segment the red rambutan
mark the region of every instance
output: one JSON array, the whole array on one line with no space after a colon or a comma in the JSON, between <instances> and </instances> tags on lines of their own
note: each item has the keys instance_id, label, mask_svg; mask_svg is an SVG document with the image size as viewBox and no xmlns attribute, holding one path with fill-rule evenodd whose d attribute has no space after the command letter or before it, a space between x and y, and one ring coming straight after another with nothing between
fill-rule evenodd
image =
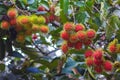
<instances>
[{"instance_id":1,"label":"red rambutan","mask_svg":"<svg viewBox=\"0 0 120 80\"><path fill-rule=\"evenodd\" d=\"M75 27L75 31L77 32L83 30L85 30L85 28L83 24L76 24Z\"/></svg>"},{"instance_id":2,"label":"red rambutan","mask_svg":"<svg viewBox=\"0 0 120 80\"><path fill-rule=\"evenodd\" d=\"M104 70L109 71L111 71L113 66L112 67L112 63L110 61L106 60L103 65Z\"/></svg>"}]
</instances>

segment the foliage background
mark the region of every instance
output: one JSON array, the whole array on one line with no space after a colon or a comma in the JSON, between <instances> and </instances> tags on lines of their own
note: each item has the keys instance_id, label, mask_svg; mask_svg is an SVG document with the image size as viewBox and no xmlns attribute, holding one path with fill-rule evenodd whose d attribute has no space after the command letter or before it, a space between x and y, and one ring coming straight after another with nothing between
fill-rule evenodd
<instances>
[{"instance_id":1,"label":"foliage background","mask_svg":"<svg viewBox=\"0 0 120 80\"><path fill-rule=\"evenodd\" d=\"M119 38L120 32L120 8L119 3L120 5L120 0L4 0L0 0L0 18L1 22L2 20L6 14L8 9L13 6L17 8L21 9L21 14L28 14L45 15L49 15L49 12L43 11L37 11L38 5L42 5L49 9L51 5L55 5L57 9L54 14L60 17L60 21L54 21L50 23L48 23L50 30L49 34L45 35L39 35L40 39L37 40L33 42L30 37L26 37L26 40L24 44L19 44L15 42L12 42L7 38L4 36L8 33L0 28L0 60L1 58L0 65L0 80L69 80L78 79L83 80L81 79L91 80L95 80L99 78L102 76L108 80L116 78L115 80L119 80L120 78L120 68L119 68L115 70L111 73L107 73L97 74L93 72L91 68L89 68L85 65L84 54L85 48L82 50L78 51L74 50L70 50L68 55L67 56L61 53L60 46L62 44L62 40L59 35L62 29L64 23L70 21L76 23L81 23L85 25L87 29L91 28L96 30L97 32L97 36L92 45L94 45L92 47L98 48L102 48L109 54L107 50L107 45L108 47L109 42L116 38L120 41L120 36ZM115 61L120 61L120 54L115 54L117 55L110 55L114 60ZM61 54L63 55L59 57L55 54ZM9 34L12 38L15 36L10 35ZM13 30L9 30L10 33Z\"/></svg>"}]
</instances>

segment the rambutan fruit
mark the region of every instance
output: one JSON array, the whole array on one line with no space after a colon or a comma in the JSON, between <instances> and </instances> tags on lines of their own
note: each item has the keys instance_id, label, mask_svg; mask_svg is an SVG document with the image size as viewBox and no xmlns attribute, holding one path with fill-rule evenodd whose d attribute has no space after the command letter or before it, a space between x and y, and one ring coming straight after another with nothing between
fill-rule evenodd
<instances>
[{"instance_id":1,"label":"rambutan fruit","mask_svg":"<svg viewBox=\"0 0 120 80\"><path fill-rule=\"evenodd\" d=\"M117 48L115 44L110 45L108 47L108 51L111 53L116 53Z\"/></svg>"},{"instance_id":2,"label":"rambutan fruit","mask_svg":"<svg viewBox=\"0 0 120 80\"><path fill-rule=\"evenodd\" d=\"M68 45L65 43L64 42L61 46L61 50L66 54L68 51Z\"/></svg>"},{"instance_id":3,"label":"rambutan fruit","mask_svg":"<svg viewBox=\"0 0 120 80\"><path fill-rule=\"evenodd\" d=\"M96 73L102 73L103 69L102 70L102 66L95 66L94 69Z\"/></svg>"},{"instance_id":4,"label":"rambutan fruit","mask_svg":"<svg viewBox=\"0 0 120 80\"><path fill-rule=\"evenodd\" d=\"M103 56L103 50L102 49L98 49L94 52L93 56L96 60L97 59L101 60Z\"/></svg>"},{"instance_id":5,"label":"rambutan fruit","mask_svg":"<svg viewBox=\"0 0 120 80\"><path fill-rule=\"evenodd\" d=\"M85 58L92 57L92 56L94 52L92 49L89 49L85 51Z\"/></svg>"},{"instance_id":6,"label":"rambutan fruit","mask_svg":"<svg viewBox=\"0 0 120 80\"><path fill-rule=\"evenodd\" d=\"M8 17L11 19L17 17L18 14L16 9L14 8L10 8L7 13Z\"/></svg>"},{"instance_id":7,"label":"rambutan fruit","mask_svg":"<svg viewBox=\"0 0 120 80\"><path fill-rule=\"evenodd\" d=\"M68 41L67 42L68 47L74 47L75 43L70 43L72 42Z\"/></svg>"},{"instance_id":8,"label":"rambutan fruit","mask_svg":"<svg viewBox=\"0 0 120 80\"><path fill-rule=\"evenodd\" d=\"M104 63L103 59L98 60L100 59L94 59L96 58L93 59L94 65L98 66L103 65L103 61Z\"/></svg>"},{"instance_id":9,"label":"rambutan fruit","mask_svg":"<svg viewBox=\"0 0 120 80\"><path fill-rule=\"evenodd\" d=\"M16 25L17 24L16 19L17 18L14 18L10 20L10 24L12 25Z\"/></svg>"},{"instance_id":10,"label":"rambutan fruit","mask_svg":"<svg viewBox=\"0 0 120 80\"><path fill-rule=\"evenodd\" d=\"M22 34L18 34L16 40L17 42L24 43L25 41L25 36Z\"/></svg>"},{"instance_id":11,"label":"rambutan fruit","mask_svg":"<svg viewBox=\"0 0 120 80\"><path fill-rule=\"evenodd\" d=\"M89 46L92 42L92 40L90 39L85 39L83 42L85 46Z\"/></svg>"},{"instance_id":12,"label":"rambutan fruit","mask_svg":"<svg viewBox=\"0 0 120 80\"><path fill-rule=\"evenodd\" d=\"M85 61L87 66L92 66L93 64L93 58L92 57L88 57L88 59L87 57Z\"/></svg>"},{"instance_id":13,"label":"rambutan fruit","mask_svg":"<svg viewBox=\"0 0 120 80\"><path fill-rule=\"evenodd\" d=\"M48 33L49 31L49 30L48 26L47 26L44 25L40 26L40 31L43 33Z\"/></svg>"},{"instance_id":14,"label":"rambutan fruit","mask_svg":"<svg viewBox=\"0 0 120 80\"><path fill-rule=\"evenodd\" d=\"M77 34L78 39L81 40L85 40L86 38L86 32L84 31L78 31Z\"/></svg>"},{"instance_id":15,"label":"rambutan fruit","mask_svg":"<svg viewBox=\"0 0 120 80\"><path fill-rule=\"evenodd\" d=\"M47 21L46 20L43 16L39 16L38 18L38 22L39 24L43 24Z\"/></svg>"},{"instance_id":16,"label":"rambutan fruit","mask_svg":"<svg viewBox=\"0 0 120 80\"><path fill-rule=\"evenodd\" d=\"M106 60L103 65L104 70L109 71L111 71L113 67L112 63L110 61Z\"/></svg>"},{"instance_id":17,"label":"rambutan fruit","mask_svg":"<svg viewBox=\"0 0 120 80\"><path fill-rule=\"evenodd\" d=\"M55 15L50 15L49 17L49 21L52 22L55 20Z\"/></svg>"},{"instance_id":18,"label":"rambutan fruit","mask_svg":"<svg viewBox=\"0 0 120 80\"><path fill-rule=\"evenodd\" d=\"M1 24L1 28L7 30L8 30L10 26L9 24L10 23L6 21L2 21Z\"/></svg>"},{"instance_id":19,"label":"rambutan fruit","mask_svg":"<svg viewBox=\"0 0 120 80\"><path fill-rule=\"evenodd\" d=\"M40 5L42 6L39 6L37 10L40 11L45 11L46 10L44 6Z\"/></svg>"},{"instance_id":20,"label":"rambutan fruit","mask_svg":"<svg viewBox=\"0 0 120 80\"><path fill-rule=\"evenodd\" d=\"M80 50L82 47L82 42L79 41L75 43L74 47L76 50Z\"/></svg>"},{"instance_id":21,"label":"rambutan fruit","mask_svg":"<svg viewBox=\"0 0 120 80\"><path fill-rule=\"evenodd\" d=\"M76 24L75 26L75 30L76 32L85 30L85 28L83 24Z\"/></svg>"},{"instance_id":22,"label":"rambutan fruit","mask_svg":"<svg viewBox=\"0 0 120 80\"><path fill-rule=\"evenodd\" d=\"M90 30L87 30L86 35L87 33L87 38L91 39L95 38L96 35L96 31L92 29L88 29Z\"/></svg>"},{"instance_id":23,"label":"rambutan fruit","mask_svg":"<svg viewBox=\"0 0 120 80\"><path fill-rule=\"evenodd\" d=\"M23 18L22 16L21 22L23 25L29 23L29 17L25 16Z\"/></svg>"},{"instance_id":24,"label":"rambutan fruit","mask_svg":"<svg viewBox=\"0 0 120 80\"><path fill-rule=\"evenodd\" d=\"M64 30L69 32L70 31L74 30L74 26L73 23L69 22L66 22L63 27L64 27Z\"/></svg>"},{"instance_id":25,"label":"rambutan fruit","mask_svg":"<svg viewBox=\"0 0 120 80\"><path fill-rule=\"evenodd\" d=\"M70 40L69 39L70 36L68 32L64 31L62 31L60 35L62 39L66 40Z\"/></svg>"},{"instance_id":26,"label":"rambutan fruit","mask_svg":"<svg viewBox=\"0 0 120 80\"><path fill-rule=\"evenodd\" d=\"M71 34L69 39L70 41L70 42L74 43L78 41L78 38L76 32L75 34Z\"/></svg>"}]
</instances>

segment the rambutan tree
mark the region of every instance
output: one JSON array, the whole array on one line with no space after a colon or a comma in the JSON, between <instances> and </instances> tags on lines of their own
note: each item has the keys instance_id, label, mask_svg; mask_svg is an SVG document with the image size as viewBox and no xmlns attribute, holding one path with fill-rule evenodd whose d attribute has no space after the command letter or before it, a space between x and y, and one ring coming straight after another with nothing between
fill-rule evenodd
<instances>
[{"instance_id":1,"label":"rambutan tree","mask_svg":"<svg viewBox=\"0 0 120 80\"><path fill-rule=\"evenodd\" d=\"M120 0L0 0L0 80L120 80L120 22Z\"/></svg>"}]
</instances>

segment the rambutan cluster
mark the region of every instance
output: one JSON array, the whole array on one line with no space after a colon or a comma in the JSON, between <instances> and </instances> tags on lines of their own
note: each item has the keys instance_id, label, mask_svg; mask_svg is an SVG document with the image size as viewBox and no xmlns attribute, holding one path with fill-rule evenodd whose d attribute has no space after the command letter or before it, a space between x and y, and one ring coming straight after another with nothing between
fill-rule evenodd
<instances>
[{"instance_id":1,"label":"rambutan cluster","mask_svg":"<svg viewBox=\"0 0 120 80\"><path fill-rule=\"evenodd\" d=\"M120 44L119 44L117 39L114 39L113 41L109 43L108 48L108 50L109 52L114 54L115 53L119 53L120 51Z\"/></svg>"},{"instance_id":2,"label":"rambutan cluster","mask_svg":"<svg viewBox=\"0 0 120 80\"><path fill-rule=\"evenodd\" d=\"M82 24L76 24L76 25L71 22L66 22L63 27L63 30L62 30L60 35L63 40L64 40L64 43L61 47L62 51L65 53L71 48L75 48L77 50L81 50L83 45L88 46L92 43L92 41L96 36L96 31L92 29L85 30L85 26ZM65 43L67 48L68 47L66 51L64 51L62 47L63 47L63 46Z\"/></svg>"},{"instance_id":3,"label":"rambutan cluster","mask_svg":"<svg viewBox=\"0 0 120 80\"><path fill-rule=\"evenodd\" d=\"M94 51L95 50L89 49L85 51L85 56L86 60L85 58L86 65L90 67L91 65L93 67L96 73L102 73L104 71L111 71L113 67L112 61L111 63L109 60L105 60L104 56L102 55L104 55L104 51L102 49L98 49Z\"/></svg>"},{"instance_id":4,"label":"rambutan cluster","mask_svg":"<svg viewBox=\"0 0 120 80\"><path fill-rule=\"evenodd\" d=\"M24 43L26 35L27 36L32 36L32 34L40 32L43 33L48 33L49 31L49 30L48 26L45 25L46 21L44 17L43 16L31 15L30 16L24 15L18 15L18 13L16 9L14 8L10 8L7 13L6 17L8 18L4 20L3 18L3 21L1 23L1 28L5 30L9 30L11 27L14 28L17 33L16 41L19 42Z\"/></svg>"}]
</instances>

